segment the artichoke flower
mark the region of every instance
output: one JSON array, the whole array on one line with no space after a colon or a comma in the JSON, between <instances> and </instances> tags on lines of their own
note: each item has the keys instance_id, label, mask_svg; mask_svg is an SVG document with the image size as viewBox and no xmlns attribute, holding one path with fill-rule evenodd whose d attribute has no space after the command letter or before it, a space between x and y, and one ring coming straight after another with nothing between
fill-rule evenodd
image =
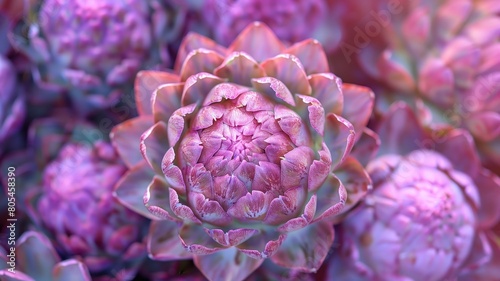
<instances>
[{"instance_id":1,"label":"artichoke flower","mask_svg":"<svg viewBox=\"0 0 500 281\"><path fill-rule=\"evenodd\" d=\"M27 22L29 35L19 34L17 43L37 64L33 71L33 75L42 89L68 94L78 112L85 115L97 109L109 107L117 103L130 86L127 82L132 81L138 71L145 68L166 67L171 65L168 44L177 37L182 16L164 1L113 0L97 1L71 0L46 0L40 5L36 23ZM23 42L23 36L28 38Z\"/></svg>"},{"instance_id":2,"label":"artichoke flower","mask_svg":"<svg viewBox=\"0 0 500 281\"><path fill-rule=\"evenodd\" d=\"M136 267L145 255L145 248L142 243L144 219L116 202L112 194L112 189L114 185L126 169L116 154L112 146L104 142L96 142L92 147L84 144L76 143L69 143L63 146L57 158L46 167L43 173L42 191L36 202L36 212L44 215L37 218L40 225L53 236L58 249L62 255L66 257L80 256L93 275L109 274L115 275L123 280L130 280L135 274Z\"/></svg>"},{"instance_id":3,"label":"artichoke flower","mask_svg":"<svg viewBox=\"0 0 500 281\"><path fill-rule=\"evenodd\" d=\"M5 253L0 253L2 261L2 267L7 264L7 268L0 268L0 280L5 281L65 281L69 280L76 281L92 281L91 277L85 264L75 259L70 259L62 261L49 240L45 235L35 231L27 231L20 236L16 243L15 260L13 270L8 270L12 268L9 264L11 258Z\"/></svg>"},{"instance_id":4,"label":"artichoke flower","mask_svg":"<svg viewBox=\"0 0 500 281\"><path fill-rule=\"evenodd\" d=\"M27 213L35 229L47 235L62 259L75 259L85 264L94 280L132 280L147 255L145 241L149 221L119 204L113 196L113 187L126 171L126 167L120 159L111 145L107 142L105 134L91 125L74 119L67 115L35 120L29 129L28 149L8 155L2 164L3 170L7 171L7 166L16 166L16 202L27 202L27 204L18 204L16 212Z\"/></svg>"},{"instance_id":5,"label":"artichoke flower","mask_svg":"<svg viewBox=\"0 0 500 281\"><path fill-rule=\"evenodd\" d=\"M474 138L484 164L500 175L500 81L500 61L498 54L500 47L500 6L498 2L492 1L451 0L435 1L421 0L399 3L397 9L391 9L392 1L377 1L378 7L370 12L365 12L370 21L358 23L343 47L343 55L350 60L355 58L365 73L375 80L381 94L376 107L383 113L392 102L403 99L421 112L420 116L427 122L438 125L445 124L468 130ZM359 72L359 67L352 70Z\"/></svg>"},{"instance_id":6,"label":"artichoke flower","mask_svg":"<svg viewBox=\"0 0 500 281\"><path fill-rule=\"evenodd\" d=\"M499 267L498 253L499 249L492 227L500 222L500 208L497 203L500 198L500 178L481 166L470 135L462 129L448 129L442 132L428 131L421 127L414 112L406 105L397 102L380 124L379 132L382 144L380 154L366 166L375 186L356 209L352 211L338 227L337 246L333 248L333 254L322 270L326 281L334 277L343 280L494 280L499 276L483 269Z\"/></svg>"},{"instance_id":7,"label":"artichoke flower","mask_svg":"<svg viewBox=\"0 0 500 281\"><path fill-rule=\"evenodd\" d=\"M314 272L322 263L334 238L332 223L340 220L340 216L358 202L371 186L370 180L362 166L350 152L354 144L371 144L358 150L367 156L377 142L376 136L366 127L373 104L373 93L365 87L341 83L329 70L325 54L317 40L306 40L286 48L265 24L257 22L247 27L227 49L194 32L187 36L181 45L173 73L147 71L138 73L135 86L139 116L116 126L111 133L112 143L130 169L116 186L115 194L123 204L154 220L151 226L148 243L149 255L159 260L193 259L195 264L209 280L243 280L266 260L291 270Z\"/></svg>"}]
</instances>

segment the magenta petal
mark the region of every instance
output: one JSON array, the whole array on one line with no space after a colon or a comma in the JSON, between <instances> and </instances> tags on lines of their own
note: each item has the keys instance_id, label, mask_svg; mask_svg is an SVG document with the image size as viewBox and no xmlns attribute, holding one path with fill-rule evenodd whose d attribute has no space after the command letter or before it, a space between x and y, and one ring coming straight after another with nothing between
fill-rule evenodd
<instances>
[{"instance_id":1,"label":"magenta petal","mask_svg":"<svg viewBox=\"0 0 500 281\"><path fill-rule=\"evenodd\" d=\"M373 159L378 151L381 144L379 136L371 130L367 128L365 128L360 138L354 146L350 154L353 158L357 159L362 165L362 166L366 166L371 159Z\"/></svg>"},{"instance_id":2,"label":"magenta petal","mask_svg":"<svg viewBox=\"0 0 500 281\"><path fill-rule=\"evenodd\" d=\"M314 160L311 165L309 170L308 179L308 188L309 192L313 192L317 190L324 182L330 173L332 169L332 163L331 154L327 146L323 142L322 149L318 151L319 157L320 155L320 160Z\"/></svg>"},{"instance_id":3,"label":"magenta petal","mask_svg":"<svg viewBox=\"0 0 500 281\"><path fill-rule=\"evenodd\" d=\"M375 97L374 93L368 88L351 84L344 83L342 88L344 97L344 106L342 116L348 120L352 124L354 129L356 133L356 141L361 137L364 127L365 128L372 113Z\"/></svg>"},{"instance_id":4,"label":"magenta petal","mask_svg":"<svg viewBox=\"0 0 500 281\"><path fill-rule=\"evenodd\" d=\"M473 114L468 118L467 117L465 121L468 129L474 137L482 141L487 142L496 139L500 138L500 113L495 112L491 111L482 112Z\"/></svg>"},{"instance_id":5,"label":"magenta petal","mask_svg":"<svg viewBox=\"0 0 500 281\"><path fill-rule=\"evenodd\" d=\"M151 97L154 91L161 85L169 83L173 83L180 82L179 76L170 73L159 71L140 71L136 76L134 89L135 93L135 99L139 115L148 115L152 114L152 110Z\"/></svg>"},{"instance_id":6,"label":"magenta petal","mask_svg":"<svg viewBox=\"0 0 500 281\"><path fill-rule=\"evenodd\" d=\"M252 229L244 229L240 229L230 230L226 232L220 229L205 229L206 233L215 241L225 247L229 247L236 246L244 242L259 232L258 230Z\"/></svg>"},{"instance_id":7,"label":"magenta petal","mask_svg":"<svg viewBox=\"0 0 500 281\"><path fill-rule=\"evenodd\" d=\"M115 186L114 196L121 204L143 216L144 216L150 219L158 219L150 213L144 205L143 199L144 193L154 175L154 173L146 163L143 162L129 170L118 182Z\"/></svg>"},{"instance_id":8,"label":"magenta petal","mask_svg":"<svg viewBox=\"0 0 500 281\"><path fill-rule=\"evenodd\" d=\"M264 60L275 56L281 53L285 49L281 42L267 25L259 22L255 22L246 27L233 42L228 49L229 52L241 51L247 53L257 61L260 62Z\"/></svg>"},{"instance_id":9,"label":"magenta petal","mask_svg":"<svg viewBox=\"0 0 500 281\"><path fill-rule=\"evenodd\" d=\"M414 90L415 86L415 81L412 75L406 67L400 62L399 62L397 57L395 57L393 51L385 50L379 58L377 62L378 73L382 73L384 76L386 82L392 87L399 91L410 92Z\"/></svg>"},{"instance_id":10,"label":"magenta petal","mask_svg":"<svg viewBox=\"0 0 500 281\"><path fill-rule=\"evenodd\" d=\"M343 110L344 104L344 99L342 89L342 80L331 73L321 73L319 74L315 74L308 77L312 90L312 96L316 98L320 102L324 109L326 113L333 113L341 116Z\"/></svg>"},{"instance_id":11,"label":"magenta petal","mask_svg":"<svg viewBox=\"0 0 500 281\"><path fill-rule=\"evenodd\" d=\"M214 74L219 77L226 78L231 82L236 84L248 86L252 86L251 81L252 78L257 78L266 76L264 69L250 56L243 52L235 52L230 54L218 68L214 70Z\"/></svg>"},{"instance_id":12,"label":"magenta petal","mask_svg":"<svg viewBox=\"0 0 500 281\"><path fill-rule=\"evenodd\" d=\"M206 255L211 254L226 248L217 243L205 232L205 228L199 225L185 224L179 231L179 237L185 249L196 256L197 255Z\"/></svg>"},{"instance_id":13,"label":"magenta petal","mask_svg":"<svg viewBox=\"0 0 500 281\"><path fill-rule=\"evenodd\" d=\"M255 235L237 247L244 253L244 254L252 258L257 259L265 259L275 254L278 249L286 237L287 235L271 231L261 232L260 231L259 235Z\"/></svg>"},{"instance_id":14,"label":"magenta petal","mask_svg":"<svg viewBox=\"0 0 500 281\"><path fill-rule=\"evenodd\" d=\"M498 236L491 232L484 235L482 232L476 240L471 253L466 263L470 267L465 269L465 274L461 275L459 280L495 280L500 274L500 245L498 242Z\"/></svg>"},{"instance_id":15,"label":"magenta petal","mask_svg":"<svg viewBox=\"0 0 500 281\"><path fill-rule=\"evenodd\" d=\"M305 180L307 179L309 168L313 160L314 156L314 152L311 148L304 146L299 147L295 148L283 155L280 165L281 167L280 174L281 172L281 187L285 190L295 187L300 186L304 186Z\"/></svg>"},{"instance_id":16,"label":"magenta petal","mask_svg":"<svg viewBox=\"0 0 500 281\"><path fill-rule=\"evenodd\" d=\"M347 192L347 200L345 206L340 213L344 213L352 208L365 197L365 196L372 188L372 183L370 178L368 174L363 167L356 159L352 157L348 157L334 172L337 177L343 184Z\"/></svg>"},{"instance_id":17,"label":"magenta petal","mask_svg":"<svg viewBox=\"0 0 500 281\"><path fill-rule=\"evenodd\" d=\"M280 195L272 200L269 206L269 209L265 218L265 223L274 225L283 223L295 216L301 211L300 207L305 203L306 198L306 192L302 186L297 187L286 190L284 195Z\"/></svg>"},{"instance_id":18,"label":"magenta petal","mask_svg":"<svg viewBox=\"0 0 500 281\"><path fill-rule=\"evenodd\" d=\"M149 211L158 218L161 219L174 221L178 221L178 219L170 208L170 198L169 189L166 183L161 179L157 176L155 176L149 185L145 193L143 198L144 204Z\"/></svg>"},{"instance_id":19,"label":"magenta petal","mask_svg":"<svg viewBox=\"0 0 500 281\"><path fill-rule=\"evenodd\" d=\"M285 101L284 102L290 105L295 106L295 101L293 95L283 82L273 77L264 77L252 79L252 84L255 89L260 92L264 94L268 97L279 102Z\"/></svg>"},{"instance_id":20,"label":"magenta petal","mask_svg":"<svg viewBox=\"0 0 500 281\"><path fill-rule=\"evenodd\" d=\"M390 107L389 111L382 122L377 132L381 139L381 145L379 154L383 155L388 154L395 154L404 155L409 153L414 150L426 147L424 132L415 114L410 107L403 102L397 102Z\"/></svg>"},{"instance_id":21,"label":"magenta petal","mask_svg":"<svg viewBox=\"0 0 500 281\"><path fill-rule=\"evenodd\" d=\"M313 219L316 212L316 209L317 199L316 195L313 195L305 206L303 212L303 214L296 218L294 218L288 221L279 227L278 230L281 232L290 232L301 229L305 227L310 224Z\"/></svg>"},{"instance_id":22,"label":"magenta petal","mask_svg":"<svg viewBox=\"0 0 500 281\"><path fill-rule=\"evenodd\" d=\"M328 114L326 119L325 136L324 141L329 150L330 150L333 168L340 164L350 152L354 144L355 138L355 132L353 127L351 123L343 118L337 115L331 113Z\"/></svg>"},{"instance_id":23,"label":"magenta petal","mask_svg":"<svg viewBox=\"0 0 500 281\"><path fill-rule=\"evenodd\" d=\"M290 54L282 54L265 61L261 64L263 68L268 76L274 77L284 83L293 95L294 94L311 95L312 90L307 77L306 73L302 64L297 57Z\"/></svg>"},{"instance_id":24,"label":"magenta petal","mask_svg":"<svg viewBox=\"0 0 500 281\"><path fill-rule=\"evenodd\" d=\"M158 174L162 174L161 166L162 158L169 148L168 141L167 125L163 122L159 122L154 125L141 136L140 149L143 156L146 161L154 170Z\"/></svg>"},{"instance_id":25,"label":"magenta petal","mask_svg":"<svg viewBox=\"0 0 500 281\"><path fill-rule=\"evenodd\" d=\"M282 105L275 105L275 119L277 120L280 127L290 138L293 143L297 146L307 146L311 144L310 135L307 131L307 127L303 123L302 118L294 111Z\"/></svg>"},{"instance_id":26,"label":"magenta petal","mask_svg":"<svg viewBox=\"0 0 500 281\"><path fill-rule=\"evenodd\" d=\"M500 204L497 203L500 202L500 177L489 171L490 170L482 169L474 181L479 190L480 200L480 208L478 214L478 223L481 227L486 229L492 227L496 223L500 223Z\"/></svg>"},{"instance_id":27,"label":"magenta petal","mask_svg":"<svg viewBox=\"0 0 500 281\"><path fill-rule=\"evenodd\" d=\"M147 246L149 255L151 259L164 261L183 260L191 259L193 254L187 251L179 238L178 231L180 227L177 223L169 221L152 221L150 227L147 239Z\"/></svg>"},{"instance_id":28,"label":"magenta petal","mask_svg":"<svg viewBox=\"0 0 500 281\"><path fill-rule=\"evenodd\" d=\"M458 129L450 131L444 136L436 141L435 150L443 155L452 163L454 168L472 176L476 175L479 171L479 167L481 166L479 158L475 148L474 141L469 133L464 130ZM464 159L468 159L465 162Z\"/></svg>"},{"instance_id":29,"label":"magenta petal","mask_svg":"<svg viewBox=\"0 0 500 281\"><path fill-rule=\"evenodd\" d=\"M256 190L252 190L252 192L247 194L239 199L235 204L228 209L228 214L235 218L242 220L249 219L258 219L263 217L267 212L270 203L272 199L272 195Z\"/></svg>"},{"instance_id":30,"label":"magenta petal","mask_svg":"<svg viewBox=\"0 0 500 281\"><path fill-rule=\"evenodd\" d=\"M251 91L249 91L242 94L239 97L237 101L237 106L245 106L246 111L249 112L268 111L273 110L274 106L273 103L268 100L261 94L257 92Z\"/></svg>"},{"instance_id":31,"label":"magenta petal","mask_svg":"<svg viewBox=\"0 0 500 281\"><path fill-rule=\"evenodd\" d=\"M194 166L198 161L201 155L203 148L201 140L198 133L195 131L191 131L185 135L181 142L179 146L179 151L180 153L179 157L181 160L181 166L185 165L189 165Z\"/></svg>"},{"instance_id":32,"label":"magenta petal","mask_svg":"<svg viewBox=\"0 0 500 281\"><path fill-rule=\"evenodd\" d=\"M211 50L215 52L225 58L226 53L226 49L218 44L214 41L206 37L196 33L189 33L184 37L182 42L179 48L176 60L174 69L176 73L180 73L182 65L186 60L189 54L193 51L198 49L202 49Z\"/></svg>"},{"instance_id":33,"label":"magenta petal","mask_svg":"<svg viewBox=\"0 0 500 281\"><path fill-rule=\"evenodd\" d=\"M117 152L128 168L132 168L144 159L139 148L141 135L154 124L152 118L148 116L141 116L130 119L119 124L112 129L110 136L111 141Z\"/></svg>"},{"instance_id":34,"label":"magenta petal","mask_svg":"<svg viewBox=\"0 0 500 281\"><path fill-rule=\"evenodd\" d=\"M151 98L152 106L152 110L155 122L162 121L166 123L175 110L181 107L180 100L182 94L184 83L170 83L158 87L153 93Z\"/></svg>"},{"instance_id":35,"label":"magenta petal","mask_svg":"<svg viewBox=\"0 0 500 281\"><path fill-rule=\"evenodd\" d=\"M27 231L17 240L16 247L16 259L19 261L32 261L28 264L27 262L21 262L17 264L16 270L22 271L22 272L40 279L47 280L52 280L52 268L61 260L48 238L40 233L32 231Z\"/></svg>"},{"instance_id":36,"label":"magenta petal","mask_svg":"<svg viewBox=\"0 0 500 281\"><path fill-rule=\"evenodd\" d=\"M191 76L201 72L213 73L214 70L224 61L224 57L220 54L212 50L202 49L204 48L200 48L192 51L188 54L183 63L181 68L180 75L181 81L185 81Z\"/></svg>"},{"instance_id":37,"label":"magenta petal","mask_svg":"<svg viewBox=\"0 0 500 281\"><path fill-rule=\"evenodd\" d=\"M207 198L202 194L192 192L189 196L190 202L193 207L194 211L198 217L207 222L216 225L227 225L231 220L231 218L217 201L211 200Z\"/></svg>"},{"instance_id":38,"label":"magenta petal","mask_svg":"<svg viewBox=\"0 0 500 281\"><path fill-rule=\"evenodd\" d=\"M47 280L60 281L64 281L68 280L77 281L91 281L92 279L88 270L87 266L83 263L79 261L73 259L69 259L61 262L56 265L53 269L53 277ZM39 278L38 274L36 278Z\"/></svg>"},{"instance_id":39,"label":"magenta petal","mask_svg":"<svg viewBox=\"0 0 500 281\"><path fill-rule=\"evenodd\" d=\"M229 113L227 109L224 105L216 103L208 106L201 107L197 114L192 123L191 129L196 131L207 128L212 126L214 122L222 117L224 115Z\"/></svg>"},{"instance_id":40,"label":"magenta petal","mask_svg":"<svg viewBox=\"0 0 500 281\"><path fill-rule=\"evenodd\" d=\"M490 28L500 26L500 19L496 16L488 16L490 17L485 17L477 20L472 23L470 23L466 31L468 37L472 39L477 45L481 46L498 40L499 34L498 28Z\"/></svg>"},{"instance_id":41,"label":"magenta petal","mask_svg":"<svg viewBox=\"0 0 500 281\"><path fill-rule=\"evenodd\" d=\"M428 44L431 32L431 16L433 16L426 6L424 9L424 5L416 5L416 7L410 10L408 16L404 21L402 25L401 35L405 40L409 49L409 53L420 54L428 50L425 49ZM438 23L434 29L441 27Z\"/></svg>"},{"instance_id":42,"label":"magenta petal","mask_svg":"<svg viewBox=\"0 0 500 281\"><path fill-rule=\"evenodd\" d=\"M297 57L303 63L304 69L307 75L318 73L328 73L329 71L328 61L326 55L322 46L317 40L312 39L308 39L297 43L293 45L284 51L284 53L291 54Z\"/></svg>"},{"instance_id":43,"label":"magenta petal","mask_svg":"<svg viewBox=\"0 0 500 281\"><path fill-rule=\"evenodd\" d=\"M201 224L201 222L194 214L192 209L185 204L184 200L183 199L181 203L181 199L177 193L174 189L170 189L169 191L170 197L169 199L170 203L170 207L174 214L178 217L189 223Z\"/></svg>"},{"instance_id":44,"label":"magenta petal","mask_svg":"<svg viewBox=\"0 0 500 281\"><path fill-rule=\"evenodd\" d=\"M325 111L321 104L317 99L310 96L296 95L300 99L301 99L303 103L307 104L308 114L310 126L320 135L323 136L325 123Z\"/></svg>"},{"instance_id":45,"label":"magenta petal","mask_svg":"<svg viewBox=\"0 0 500 281\"><path fill-rule=\"evenodd\" d=\"M181 102L183 106L194 103L201 103L206 97L209 92L217 85L221 83L225 82L225 80L206 72L202 72L191 76L186 80L184 90L182 94Z\"/></svg>"},{"instance_id":46,"label":"magenta petal","mask_svg":"<svg viewBox=\"0 0 500 281\"><path fill-rule=\"evenodd\" d=\"M229 99L231 100L235 99L243 93L248 91L248 88L240 86L235 84L227 83L222 83L215 86L208 94L203 102L203 106L207 106L216 103L220 102L225 99Z\"/></svg>"},{"instance_id":47,"label":"magenta petal","mask_svg":"<svg viewBox=\"0 0 500 281\"><path fill-rule=\"evenodd\" d=\"M269 190L277 189L279 190L281 183L281 174L279 165L273 163L261 161L259 165L255 167L255 172L252 183L252 192L261 190L259 191L265 192ZM262 194L257 196L263 196Z\"/></svg>"},{"instance_id":48,"label":"magenta petal","mask_svg":"<svg viewBox=\"0 0 500 281\"><path fill-rule=\"evenodd\" d=\"M172 148L176 145L182 134L184 130L185 122L185 117L190 114L194 112L197 107L195 103L190 105L182 107L176 110L172 115L168 121L168 143Z\"/></svg>"},{"instance_id":49,"label":"magenta petal","mask_svg":"<svg viewBox=\"0 0 500 281\"><path fill-rule=\"evenodd\" d=\"M173 164L175 160L175 153L173 148L170 148L164 156L161 167L166 180L170 187L177 191L181 195L186 195L186 188L182 172L179 167Z\"/></svg>"},{"instance_id":50,"label":"magenta petal","mask_svg":"<svg viewBox=\"0 0 500 281\"><path fill-rule=\"evenodd\" d=\"M419 89L423 96L431 100L438 105L445 107L449 107L453 106L455 92L455 78L451 69L442 61L438 59L427 60L423 65L419 73Z\"/></svg>"},{"instance_id":51,"label":"magenta petal","mask_svg":"<svg viewBox=\"0 0 500 281\"><path fill-rule=\"evenodd\" d=\"M238 251L235 247L209 255L203 256L194 256L194 262L197 268L210 280L243 281L262 264L263 260L252 259Z\"/></svg>"},{"instance_id":52,"label":"magenta petal","mask_svg":"<svg viewBox=\"0 0 500 281\"><path fill-rule=\"evenodd\" d=\"M335 216L341 213L343 209L348 198L347 190L339 179L334 175L330 174L328 178L321 188L316 192L317 198L317 203L316 212L314 220L315 221Z\"/></svg>"},{"instance_id":53,"label":"magenta petal","mask_svg":"<svg viewBox=\"0 0 500 281\"><path fill-rule=\"evenodd\" d=\"M334 240L334 230L332 225L328 222L321 222L321 221L304 228L288 234L288 235L279 249L271 258L274 263L287 268L308 272L316 272L323 262L327 255Z\"/></svg>"}]
</instances>

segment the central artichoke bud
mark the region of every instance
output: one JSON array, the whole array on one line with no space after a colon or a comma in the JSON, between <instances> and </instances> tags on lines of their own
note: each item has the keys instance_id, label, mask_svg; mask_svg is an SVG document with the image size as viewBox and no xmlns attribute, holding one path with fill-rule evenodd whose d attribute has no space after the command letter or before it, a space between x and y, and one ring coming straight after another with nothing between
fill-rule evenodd
<instances>
[{"instance_id":1,"label":"central artichoke bud","mask_svg":"<svg viewBox=\"0 0 500 281\"><path fill-rule=\"evenodd\" d=\"M309 169L315 155L310 147L311 142L306 125L296 112L283 105L273 103L263 95L250 89L229 84L221 84L213 90L192 122L189 131L180 143L182 170L187 177L188 197L191 204L196 207L197 216L217 224L226 224L234 218L242 221L257 220L270 224L283 223L298 211L306 198ZM212 97L229 90L233 98L211 103ZM314 175L326 179L329 170L323 170L321 175ZM210 219L210 213L216 213L214 220Z\"/></svg>"},{"instance_id":2,"label":"central artichoke bud","mask_svg":"<svg viewBox=\"0 0 500 281\"><path fill-rule=\"evenodd\" d=\"M350 155L353 145L362 136L371 112L374 96L367 88L342 83L329 69L325 54L318 41L310 39L286 48L266 25L256 22L245 29L228 48L218 45L214 41L196 34L189 34L180 46L174 72L144 71L139 73L135 82L136 102L140 116L116 126L111 133L113 144L130 169L116 187L117 198L143 215L166 220L153 223L149 246L152 255L162 259L166 256L184 257L187 251L210 280L243 280L267 258L282 266L308 272L315 271L326 256L333 239L332 222L358 202L372 184L361 164ZM138 139L140 150L130 153L136 146L130 146L130 139ZM166 241L182 248L168 249L162 246ZM139 202L126 194L145 194ZM218 274L228 270L224 264L232 264L225 278ZM215 265L211 263L221 259L225 262ZM210 270L213 266L220 267L221 271Z\"/></svg>"}]
</instances>

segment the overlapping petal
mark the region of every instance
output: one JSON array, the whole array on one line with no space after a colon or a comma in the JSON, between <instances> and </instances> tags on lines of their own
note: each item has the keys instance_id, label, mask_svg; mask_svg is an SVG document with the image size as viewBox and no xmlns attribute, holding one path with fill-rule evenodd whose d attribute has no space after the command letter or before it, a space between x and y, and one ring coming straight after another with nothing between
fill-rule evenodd
<instances>
[{"instance_id":1,"label":"overlapping petal","mask_svg":"<svg viewBox=\"0 0 500 281\"><path fill-rule=\"evenodd\" d=\"M270 258L279 265L298 271L315 271L325 258L334 236L331 224L338 216L357 203L372 185L359 162L348 157L354 145L363 134L373 107L373 94L366 88L350 85L342 85L341 80L329 72L325 55L318 42L311 40L300 42L286 49L268 27L261 23L254 23L245 29L227 49L217 45L209 39L193 34L187 36L181 45L176 66L179 79L175 74L143 73L159 78L160 83L151 83L156 89L141 90L151 97L151 108L141 104L140 118L153 120L154 124L140 136L141 163L127 177L145 179L138 170L149 166L154 174L148 183L141 186L144 191L144 204L156 219L164 219L172 222L154 222L149 237L149 251L153 258L165 260L192 256L197 267L211 280L242 280L255 270L265 259ZM127 196L121 200L142 213L128 194L136 194L137 189L123 180L117 187L116 194ZM123 151L129 147L121 143L127 130L125 125L120 125L114 130L113 141ZM319 233L318 240L310 241L310 233ZM181 255L180 243L189 254ZM135 157L128 162L136 163ZM179 230L177 239L174 229ZM302 247L295 249L297 242Z\"/></svg>"}]
</instances>

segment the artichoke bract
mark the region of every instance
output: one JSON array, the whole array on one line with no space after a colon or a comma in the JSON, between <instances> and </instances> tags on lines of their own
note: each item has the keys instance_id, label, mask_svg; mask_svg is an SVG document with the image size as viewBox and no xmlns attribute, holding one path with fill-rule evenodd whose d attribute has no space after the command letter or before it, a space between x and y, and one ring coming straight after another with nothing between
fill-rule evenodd
<instances>
[{"instance_id":1,"label":"artichoke bract","mask_svg":"<svg viewBox=\"0 0 500 281\"><path fill-rule=\"evenodd\" d=\"M147 255L145 239L149 221L121 205L113 196L113 187L126 171L126 167L112 146L107 142L104 134L93 126L65 115L57 117L36 120L29 129L29 147L27 151L12 154L5 160L11 165L15 165L18 175L16 194L16 201L29 203L18 206L20 210L25 211L31 219L35 228L47 235L62 259L75 259L80 261L88 268L93 280L110 280L114 278L121 280L132 280Z\"/></svg>"},{"instance_id":2,"label":"artichoke bract","mask_svg":"<svg viewBox=\"0 0 500 281\"><path fill-rule=\"evenodd\" d=\"M15 270L3 269L0 268L0 280L5 281L64 281L68 280L77 281L90 281L92 280L87 267L82 262L75 259L70 259L62 261L48 238L41 233L34 231L27 231L20 236L16 243L16 255ZM0 253L0 258L8 265L9 259L5 253Z\"/></svg>"},{"instance_id":3,"label":"artichoke bract","mask_svg":"<svg viewBox=\"0 0 500 281\"><path fill-rule=\"evenodd\" d=\"M115 193L122 203L146 216L164 220L153 222L150 232L148 245L151 256L160 260L193 258L196 265L209 280L243 280L268 258L281 267L312 273L319 268L334 238L332 222L358 202L372 184L361 164L349 154L354 144L361 139L368 143L376 142L374 133L365 128L373 106L373 93L365 87L341 83L340 79L330 73L325 54L317 40L306 40L286 48L265 24L257 22L247 27L227 49L207 38L193 33L188 35L181 45L173 73L148 71L139 73L136 79L136 100L140 116L117 125L111 133L112 143L131 170L117 184Z\"/></svg>"},{"instance_id":4,"label":"artichoke bract","mask_svg":"<svg viewBox=\"0 0 500 281\"><path fill-rule=\"evenodd\" d=\"M128 82L132 81L138 71L145 68L166 67L171 64L168 45L176 36L180 22L178 14L160 1L119 0L91 1L45 0L41 5L38 15L38 21L30 24L27 44L18 39L18 43L24 51L28 53L37 64L33 73L36 80L41 87L56 92L67 93L73 102L76 110L82 114L87 114L96 109L109 107L119 100L129 87Z\"/></svg>"},{"instance_id":5,"label":"artichoke bract","mask_svg":"<svg viewBox=\"0 0 500 281\"><path fill-rule=\"evenodd\" d=\"M363 201L338 227L338 246L329 262L325 262L326 281L335 276L344 280L454 280L493 280L499 275L478 269L499 267L498 258L492 259L499 248L492 227L500 222L500 209L497 203L500 197L500 178L481 166L470 135L464 130L450 128L441 132L424 131L410 107L398 102L393 106L381 124L379 132L382 144L379 156L368 164L367 169L373 181L374 188Z\"/></svg>"}]
</instances>

